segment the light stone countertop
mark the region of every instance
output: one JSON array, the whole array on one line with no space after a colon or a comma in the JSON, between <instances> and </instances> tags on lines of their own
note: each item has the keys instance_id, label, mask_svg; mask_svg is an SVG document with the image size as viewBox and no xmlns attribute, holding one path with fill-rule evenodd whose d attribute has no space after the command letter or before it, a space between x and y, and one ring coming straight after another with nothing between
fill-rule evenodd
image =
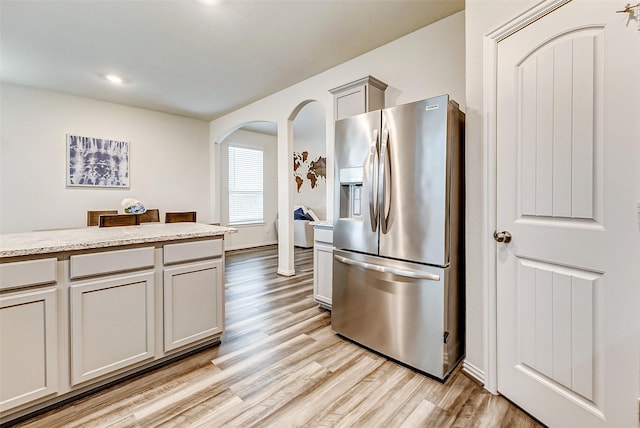
<instances>
[{"instance_id":1,"label":"light stone countertop","mask_svg":"<svg viewBox=\"0 0 640 428\"><path fill-rule=\"evenodd\" d=\"M0 235L0 258L45 254L81 250L86 250L127 245L162 242L195 238L213 237L231 233L236 233L238 229L198 223L145 223L138 226L107 227L103 228L93 227L7 234Z\"/></svg>"}]
</instances>

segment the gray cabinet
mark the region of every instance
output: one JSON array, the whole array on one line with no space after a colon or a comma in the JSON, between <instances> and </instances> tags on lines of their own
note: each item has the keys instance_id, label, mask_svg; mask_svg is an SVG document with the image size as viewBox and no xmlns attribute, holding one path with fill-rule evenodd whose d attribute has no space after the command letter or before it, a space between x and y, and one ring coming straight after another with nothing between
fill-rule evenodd
<instances>
[{"instance_id":1,"label":"gray cabinet","mask_svg":"<svg viewBox=\"0 0 640 428\"><path fill-rule=\"evenodd\" d=\"M222 333L224 324L223 301L224 286L223 281L222 262L219 260L194 263L164 269L164 351L168 352Z\"/></svg>"},{"instance_id":2,"label":"gray cabinet","mask_svg":"<svg viewBox=\"0 0 640 428\"><path fill-rule=\"evenodd\" d=\"M154 272L124 275L74 284L70 287L71 367L71 384L76 385L154 358Z\"/></svg>"},{"instance_id":3,"label":"gray cabinet","mask_svg":"<svg viewBox=\"0 0 640 428\"><path fill-rule=\"evenodd\" d=\"M331 225L316 225L314 228L314 275L313 280L314 300L327 309L331 309L332 301L332 280L333 258L333 233Z\"/></svg>"},{"instance_id":4,"label":"gray cabinet","mask_svg":"<svg viewBox=\"0 0 640 428\"><path fill-rule=\"evenodd\" d=\"M59 390L58 349L57 260L54 256L48 258L14 262L0 264L0 414L31 402L35 402L56 394Z\"/></svg>"},{"instance_id":5,"label":"gray cabinet","mask_svg":"<svg viewBox=\"0 0 640 428\"><path fill-rule=\"evenodd\" d=\"M385 105L384 91L387 89L387 84L371 76L368 76L330 90L334 97L334 120L338 120L359 114L374 110L383 109Z\"/></svg>"},{"instance_id":6,"label":"gray cabinet","mask_svg":"<svg viewBox=\"0 0 640 428\"><path fill-rule=\"evenodd\" d=\"M58 393L57 310L56 287L47 287L39 289L10 293L0 296L0 413L16 407Z\"/></svg>"},{"instance_id":7,"label":"gray cabinet","mask_svg":"<svg viewBox=\"0 0 640 428\"><path fill-rule=\"evenodd\" d=\"M73 386L134 366L154 358L155 354L154 340L155 336L154 287L154 247L122 250L71 256L70 261L70 275L72 280L69 287L71 380ZM92 279L75 280L89 276Z\"/></svg>"},{"instance_id":8,"label":"gray cabinet","mask_svg":"<svg viewBox=\"0 0 640 428\"><path fill-rule=\"evenodd\" d=\"M31 259L22 258L0 259L0 424L83 393L94 387L110 382L219 341L224 331L224 263L223 240L221 236L197 238L189 235L173 241L153 241L119 247L53 253L49 257L33 255Z\"/></svg>"},{"instance_id":9,"label":"gray cabinet","mask_svg":"<svg viewBox=\"0 0 640 428\"><path fill-rule=\"evenodd\" d=\"M166 245L164 249L164 261L165 265L163 277L164 297L164 352L170 352L198 342L221 335L224 330L224 291L222 249L222 240L218 239Z\"/></svg>"}]
</instances>

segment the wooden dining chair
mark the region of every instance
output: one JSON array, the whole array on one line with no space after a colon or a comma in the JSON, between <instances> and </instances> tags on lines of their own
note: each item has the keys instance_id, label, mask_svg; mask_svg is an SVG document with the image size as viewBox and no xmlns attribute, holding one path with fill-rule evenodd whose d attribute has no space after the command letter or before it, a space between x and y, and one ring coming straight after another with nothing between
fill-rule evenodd
<instances>
[{"instance_id":1,"label":"wooden dining chair","mask_svg":"<svg viewBox=\"0 0 640 428\"><path fill-rule=\"evenodd\" d=\"M189 212L169 212L165 213L165 223L189 222L196 222L196 211L191 211Z\"/></svg>"},{"instance_id":2,"label":"wooden dining chair","mask_svg":"<svg viewBox=\"0 0 640 428\"><path fill-rule=\"evenodd\" d=\"M109 215L101 215L99 218L99 227L129 226L135 225L139 225L139 220L138 215L132 214L113 214Z\"/></svg>"},{"instance_id":3,"label":"wooden dining chair","mask_svg":"<svg viewBox=\"0 0 640 428\"><path fill-rule=\"evenodd\" d=\"M98 226L99 222L99 219L100 215L109 215L116 214L119 212L116 210L99 210L97 211L87 211L87 226Z\"/></svg>"},{"instance_id":4,"label":"wooden dining chair","mask_svg":"<svg viewBox=\"0 0 640 428\"><path fill-rule=\"evenodd\" d=\"M160 222L159 211L158 209L147 209L145 213L137 215L139 219L139 223L156 222Z\"/></svg>"}]
</instances>

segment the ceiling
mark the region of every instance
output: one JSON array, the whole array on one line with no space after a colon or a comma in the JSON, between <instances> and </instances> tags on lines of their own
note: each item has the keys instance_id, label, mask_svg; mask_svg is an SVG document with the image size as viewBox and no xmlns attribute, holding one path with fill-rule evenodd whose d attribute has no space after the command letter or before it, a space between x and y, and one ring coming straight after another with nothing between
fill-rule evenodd
<instances>
[{"instance_id":1,"label":"ceiling","mask_svg":"<svg viewBox=\"0 0 640 428\"><path fill-rule=\"evenodd\" d=\"M265 0L261 1L239 0L0 0L0 77L2 81L46 89L205 120L211 120L308 78L452 14L464 9L464 0ZM126 82L116 85L104 79L107 74L118 74Z\"/></svg>"}]
</instances>

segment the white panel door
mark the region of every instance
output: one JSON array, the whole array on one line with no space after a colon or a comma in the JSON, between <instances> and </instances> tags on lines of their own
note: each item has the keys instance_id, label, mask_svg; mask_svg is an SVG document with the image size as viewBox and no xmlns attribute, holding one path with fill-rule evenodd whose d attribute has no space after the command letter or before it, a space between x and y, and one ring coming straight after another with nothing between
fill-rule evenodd
<instances>
[{"instance_id":1,"label":"white panel door","mask_svg":"<svg viewBox=\"0 0 640 428\"><path fill-rule=\"evenodd\" d=\"M498 391L551 427L638 427L640 316L640 235L637 202L640 197L640 34L633 20L627 27L627 16L615 13L621 4L609 1L574 0L551 12L498 43L497 116L497 231L508 230L514 239L509 243L497 244L498 352Z\"/></svg>"}]
</instances>

